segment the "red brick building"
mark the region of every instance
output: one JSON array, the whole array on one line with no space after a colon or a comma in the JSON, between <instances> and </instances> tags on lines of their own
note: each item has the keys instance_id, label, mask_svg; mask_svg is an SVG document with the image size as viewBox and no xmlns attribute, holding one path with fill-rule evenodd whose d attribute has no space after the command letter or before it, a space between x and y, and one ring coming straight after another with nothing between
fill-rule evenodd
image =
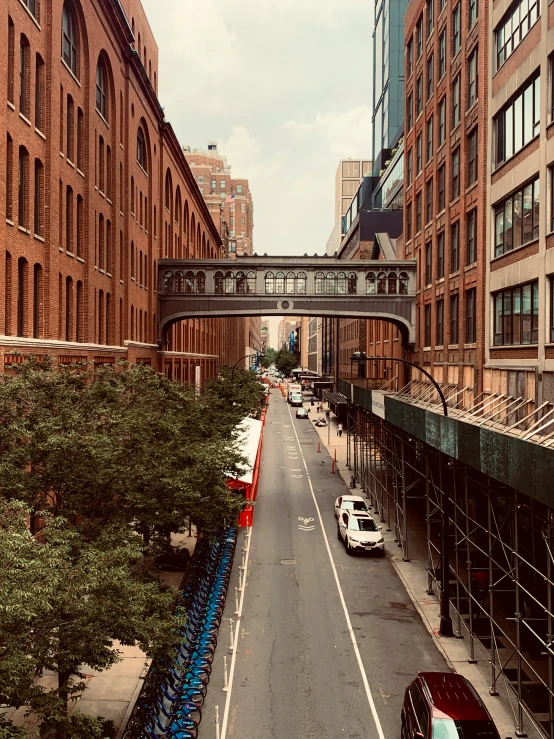
<instances>
[{"instance_id":1,"label":"red brick building","mask_svg":"<svg viewBox=\"0 0 554 739\"><path fill-rule=\"evenodd\" d=\"M221 239L170 124L166 122L157 97L158 49L139 0L122 0L122 4L105 0L9 0L1 5L0 48L6 72L0 76L0 99L7 102L0 126L0 198L6 213L0 227L3 254L0 259L0 369L18 351L53 354L60 362L83 357L101 363L124 358L148 362L180 380L193 380L199 365L201 377L214 376L222 350L219 320L185 320L173 328L163 348L157 345L157 264L159 257L220 257Z\"/></svg>"}]
</instances>

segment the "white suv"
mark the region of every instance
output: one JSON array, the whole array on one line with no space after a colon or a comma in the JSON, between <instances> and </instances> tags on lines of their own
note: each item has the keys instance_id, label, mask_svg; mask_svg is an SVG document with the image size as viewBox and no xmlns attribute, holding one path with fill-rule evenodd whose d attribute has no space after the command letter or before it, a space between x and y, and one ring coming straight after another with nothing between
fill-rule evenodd
<instances>
[{"instance_id":1,"label":"white suv","mask_svg":"<svg viewBox=\"0 0 554 739\"><path fill-rule=\"evenodd\" d=\"M345 543L347 553L351 554L357 551L367 551L374 552L380 556L384 556L385 551L384 546L384 540L380 532L382 527L377 525L374 519L367 513L356 511L341 511L338 519L337 538Z\"/></svg>"}]
</instances>

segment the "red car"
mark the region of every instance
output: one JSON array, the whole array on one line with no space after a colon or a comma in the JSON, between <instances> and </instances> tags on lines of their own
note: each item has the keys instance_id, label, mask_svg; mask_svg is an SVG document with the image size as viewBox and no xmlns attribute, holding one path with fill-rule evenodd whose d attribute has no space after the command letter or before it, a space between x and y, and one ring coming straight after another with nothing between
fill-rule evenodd
<instances>
[{"instance_id":1,"label":"red car","mask_svg":"<svg viewBox=\"0 0 554 739\"><path fill-rule=\"evenodd\" d=\"M469 681L460 675L446 672L420 672L406 690L401 716L402 722L401 735L402 739L501 739L499 734L485 705Z\"/></svg>"}]
</instances>

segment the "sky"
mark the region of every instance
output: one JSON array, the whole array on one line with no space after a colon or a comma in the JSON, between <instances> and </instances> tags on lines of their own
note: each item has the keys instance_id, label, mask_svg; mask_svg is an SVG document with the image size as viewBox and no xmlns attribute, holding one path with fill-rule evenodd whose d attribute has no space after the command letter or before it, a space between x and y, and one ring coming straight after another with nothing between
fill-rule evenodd
<instances>
[{"instance_id":1,"label":"sky","mask_svg":"<svg viewBox=\"0 0 554 739\"><path fill-rule=\"evenodd\" d=\"M219 153L226 155L234 176L249 178L254 204L254 251L259 254L322 254L334 225L334 177L340 158L369 158L371 153L370 95L371 91L371 0L141 0L159 47L159 99L181 143L205 149L208 141L217 140Z\"/></svg>"}]
</instances>

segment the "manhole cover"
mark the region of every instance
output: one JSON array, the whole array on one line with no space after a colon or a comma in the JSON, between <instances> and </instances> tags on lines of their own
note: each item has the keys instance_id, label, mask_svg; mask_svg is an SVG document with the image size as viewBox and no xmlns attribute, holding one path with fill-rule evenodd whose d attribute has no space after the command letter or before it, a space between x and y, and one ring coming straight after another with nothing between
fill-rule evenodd
<instances>
[{"instance_id":1,"label":"manhole cover","mask_svg":"<svg viewBox=\"0 0 554 739\"><path fill-rule=\"evenodd\" d=\"M405 603L401 602L389 602L389 607L401 610L406 610L409 606Z\"/></svg>"},{"instance_id":2,"label":"manhole cover","mask_svg":"<svg viewBox=\"0 0 554 739\"><path fill-rule=\"evenodd\" d=\"M296 563L296 560L294 559L283 559L285 560L281 560L281 564L286 565L292 565Z\"/></svg>"}]
</instances>

